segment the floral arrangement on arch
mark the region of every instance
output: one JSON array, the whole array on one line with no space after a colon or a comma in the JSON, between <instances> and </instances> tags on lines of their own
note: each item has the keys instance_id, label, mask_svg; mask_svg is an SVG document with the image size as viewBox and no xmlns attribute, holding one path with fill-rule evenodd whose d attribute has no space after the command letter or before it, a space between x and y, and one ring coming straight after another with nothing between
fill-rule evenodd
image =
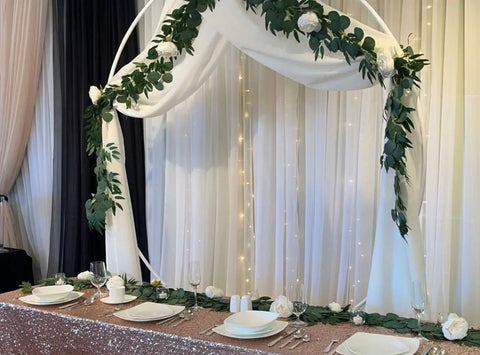
<instances>
[{"instance_id":1,"label":"floral arrangement on arch","mask_svg":"<svg viewBox=\"0 0 480 355\"><path fill-rule=\"evenodd\" d=\"M404 239L409 231L405 204L400 194L400 183L404 178L408 183L408 173L406 167L406 150L413 147L407 135L415 129L410 115L416 109L403 105L402 98L421 83L418 74L428 62L421 54L416 54L410 46L402 47L401 51L392 55L388 49L376 48L375 39L365 35L363 29L356 27L348 33L351 23L350 18L333 10L327 13L322 5L313 0L242 0L245 4L246 10L261 13L265 20L265 28L274 35L281 33L288 37L292 34L295 40L300 41L300 36L305 36L316 60L321 60L327 50L333 53L342 53L347 63L360 58L359 67L359 75L371 82L377 81L383 86L386 79L391 80L391 87L384 108L384 117L387 121L383 152L380 158L381 166L387 170L394 169L394 190L396 199L391 211L391 215L401 235ZM147 56L149 63L135 63L137 69L122 77L121 85L108 85L102 89L93 87L89 92L93 104L86 109L87 152L98 156L95 171L97 179L97 190L85 204L87 217L90 227L101 232L105 229L105 219L107 212L121 208L122 190L116 173L108 171L107 163L114 159L119 159L119 149L112 143L103 144L101 131L102 121L110 122L113 118L110 112L116 103L123 103L128 109L137 102L141 95L147 95L154 90L163 90L164 86L173 80L172 71L177 56L185 52L193 56L194 51L193 43L198 34L203 12L207 10L214 11L217 0L185 0L185 4L169 13Z\"/></svg>"}]
</instances>

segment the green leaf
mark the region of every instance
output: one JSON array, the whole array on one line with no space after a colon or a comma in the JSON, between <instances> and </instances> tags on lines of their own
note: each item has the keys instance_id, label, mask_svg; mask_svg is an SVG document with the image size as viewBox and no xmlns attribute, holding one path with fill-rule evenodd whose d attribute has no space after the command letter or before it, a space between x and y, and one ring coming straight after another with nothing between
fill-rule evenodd
<instances>
[{"instance_id":1,"label":"green leaf","mask_svg":"<svg viewBox=\"0 0 480 355\"><path fill-rule=\"evenodd\" d=\"M172 82L173 78L173 75L170 73L166 73L162 76L162 80L167 83L168 83Z\"/></svg>"},{"instance_id":2,"label":"green leaf","mask_svg":"<svg viewBox=\"0 0 480 355\"><path fill-rule=\"evenodd\" d=\"M318 48L320 44L319 40L314 36L310 36L309 43L309 47L313 50L319 49Z\"/></svg>"},{"instance_id":3,"label":"green leaf","mask_svg":"<svg viewBox=\"0 0 480 355\"><path fill-rule=\"evenodd\" d=\"M373 51L375 47L375 41L372 37L367 36L364 40L362 46L363 49L369 51Z\"/></svg>"},{"instance_id":4,"label":"green leaf","mask_svg":"<svg viewBox=\"0 0 480 355\"><path fill-rule=\"evenodd\" d=\"M102 115L102 119L106 122L111 122L113 119L113 115L111 113L107 112L103 112Z\"/></svg>"},{"instance_id":5,"label":"green leaf","mask_svg":"<svg viewBox=\"0 0 480 355\"><path fill-rule=\"evenodd\" d=\"M342 15L341 17L340 15L339 22L341 30L343 30L347 29L350 25L351 22L350 21L349 17Z\"/></svg>"},{"instance_id":6,"label":"green leaf","mask_svg":"<svg viewBox=\"0 0 480 355\"><path fill-rule=\"evenodd\" d=\"M358 41L361 41L362 40L364 36L364 32L361 28L357 27L354 28L354 33Z\"/></svg>"},{"instance_id":7,"label":"green leaf","mask_svg":"<svg viewBox=\"0 0 480 355\"><path fill-rule=\"evenodd\" d=\"M151 72L147 75L147 80L153 84L156 84L159 80L161 76L161 74L155 71Z\"/></svg>"}]
</instances>

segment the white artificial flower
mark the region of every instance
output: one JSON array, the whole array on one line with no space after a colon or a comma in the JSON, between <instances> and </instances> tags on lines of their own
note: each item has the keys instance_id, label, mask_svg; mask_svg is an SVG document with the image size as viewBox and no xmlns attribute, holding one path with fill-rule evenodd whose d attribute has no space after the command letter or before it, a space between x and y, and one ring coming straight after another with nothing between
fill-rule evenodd
<instances>
[{"instance_id":1,"label":"white artificial flower","mask_svg":"<svg viewBox=\"0 0 480 355\"><path fill-rule=\"evenodd\" d=\"M102 94L102 92L98 87L94 86L90 86L89 92L89 96L93 104L96 104Z\"/></svg>"},{"instance_id":2,"label":"white artificial flower","mask_svg":"<svg viewBox=\"0 0 480 355\"><path fill-rule=\"evenodd\" d=\"M314 12L306 12L300 16L297 22L297 24L299 28L302 32L309 33L314 31L318 31L320 28L320 22L317 16Z\"/></svg>"},{"instance_id":3,"label":"white artificial flower","mask_svg":"<svg viewBox=\"0 0 480 355\"><path fill-rule=\"evenodd\" d=\"M360 325L364 324L364 318L359 315L355 315L353 318L353 323L356 325Z\"/></svg>"},{"instance_id":4,"label":"white artificial flower","mask_svg":"<svg viewBox=\"0 0 480 355\"><path fill-rule=\"evenodd\" d=\"M444 337L449 340L454 340L463 339L467 334L469 325L465 319L461 317L454 313L448 315L448 320L442 325L442 329Z\"/></svg>"},{"instance_id":5,"label":"white artificial flower","mask_svg":"<svg viewBox=\"0 0 480 355\"><path fill-rule=\"evenodd\" d=\"M159 56L165 58L169 58L178 56L178 49L176 45L173 42L169 41L166 41L159 43L157 47L157 52Z\"/></svg>"},{"instance_id":6,"label":"white artificial flower","mask_svg":"<svg viewBox=\"0 0 480 355\"><path fill-rule=\"evenodd\" d=\"M208 286L207 288L206 286L205 292L206 296L210 298L220 298L224 296L224 292L222 289L212 286Z\"/></svg>"},{"instance_id":7,"label":"white artificial flower","mask_svg":"<svg viewBox=\"0 0 480 355\"><path fill-rule=\"evenodd\" d=\"M154 287L159 287L163 285L163 283L160 279L156 278L155 278L151 280L150 284Z\"/></svg>"},{"instance_id":8,"label":"white artificial flower","mask_svg":"<svg viewBox=\"0 0 480 355\"><path fill-rule=\"evenodd\" d=\"M341 305L335 302L332 302L328 304L328 307L332 312L337 313L341 312L342 308Z\"/></svg>"},{"instance_id":9,"label":"white artificial flower","mask_svg":"<svg viewBox=\"0 0 480 355\"><path fill-rule=\"evenodd\" d=\"M125 286L124 285L124 279L121 277L117 275L111 277L110 278L107 282L107 285L106 285L108 289Z\"/></svg>"},{"instance_id":10,"label":"white artificial flower","mask_svg":"<svg viewBox=\"0 0 480 355\"><path fill-rule=\"evenodd\" d=\"M274 312L279 314L279 317L283 318L287 318L292 314L293 310L293 303L285 296L281 295L276 298L276 300L271 304L270 311L270 312Z\"/></svg>"},{"instance_id":11,"label":"white artificial flower","mask_svg":"<svg viewBox=\"0 0 480 355\"><path fill-rule=\"evenodd\" d=\"M384 78L389 78L393 76L395 72L394 61L394 60L391 54L380 49L377 53L377 66L380 73Z\"/></svg>"},{"instance_id":12,"label":"white artificial flower","mask_svg":"<svg viewBox=\"0 0 480 355\"><path fill-rule=\"evenodd\" d=\"M83 271L85 272L82 272L77 275L77 279L80 280L84 280L89 281L93 278L94 274L92 272L88 271Z\"/></svg>"}]
</instances>

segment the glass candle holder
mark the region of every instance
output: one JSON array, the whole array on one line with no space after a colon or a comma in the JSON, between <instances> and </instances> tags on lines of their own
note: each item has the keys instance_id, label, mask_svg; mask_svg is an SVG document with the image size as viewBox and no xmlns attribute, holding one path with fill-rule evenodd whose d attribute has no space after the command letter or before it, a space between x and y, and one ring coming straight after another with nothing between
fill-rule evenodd
<instances>
[{"instance_id":1,"label":"glass candle holder","mask_svg":"<svg viewBox=\"0 0 480 355\"><path fill-rule=\"evenodd\" d=\"M365 312L361 311L353 311L352 313L351 320L355 325L360 326L358 325L363 325L365 322L366 315Z\"/></svg>"}]
</instances>

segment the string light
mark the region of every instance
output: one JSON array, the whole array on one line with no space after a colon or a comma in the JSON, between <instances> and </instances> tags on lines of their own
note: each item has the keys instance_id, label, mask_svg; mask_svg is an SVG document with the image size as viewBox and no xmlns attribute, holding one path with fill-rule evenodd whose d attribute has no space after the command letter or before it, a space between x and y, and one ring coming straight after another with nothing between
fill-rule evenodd
<instances>
[{"instance_id":1,"label":"string light","mask_svg":"<svg viewBox=\"0 0 480 355\"><path fill-rule=\"evenodd\" d=\"M253 292L255 289L254 281L255 259L255 238L254 205L253 166L252 160L253 158L253 145L250 108L252 104L250 97L251 90L248 87L248 75L246 75L246 63L247 57L242 53L240 56L239 75L238 73L241 110L238 123L239 132L238 141L238 148L240 159L238 159L240 176L240 187L243 192L243 200L241 204L242 211L239 220L239 230L243 231L244 239L244 255L240 261L244 262L241 269L244 274L245 287L247 292Z\"/></svg>"}]
</instances>

